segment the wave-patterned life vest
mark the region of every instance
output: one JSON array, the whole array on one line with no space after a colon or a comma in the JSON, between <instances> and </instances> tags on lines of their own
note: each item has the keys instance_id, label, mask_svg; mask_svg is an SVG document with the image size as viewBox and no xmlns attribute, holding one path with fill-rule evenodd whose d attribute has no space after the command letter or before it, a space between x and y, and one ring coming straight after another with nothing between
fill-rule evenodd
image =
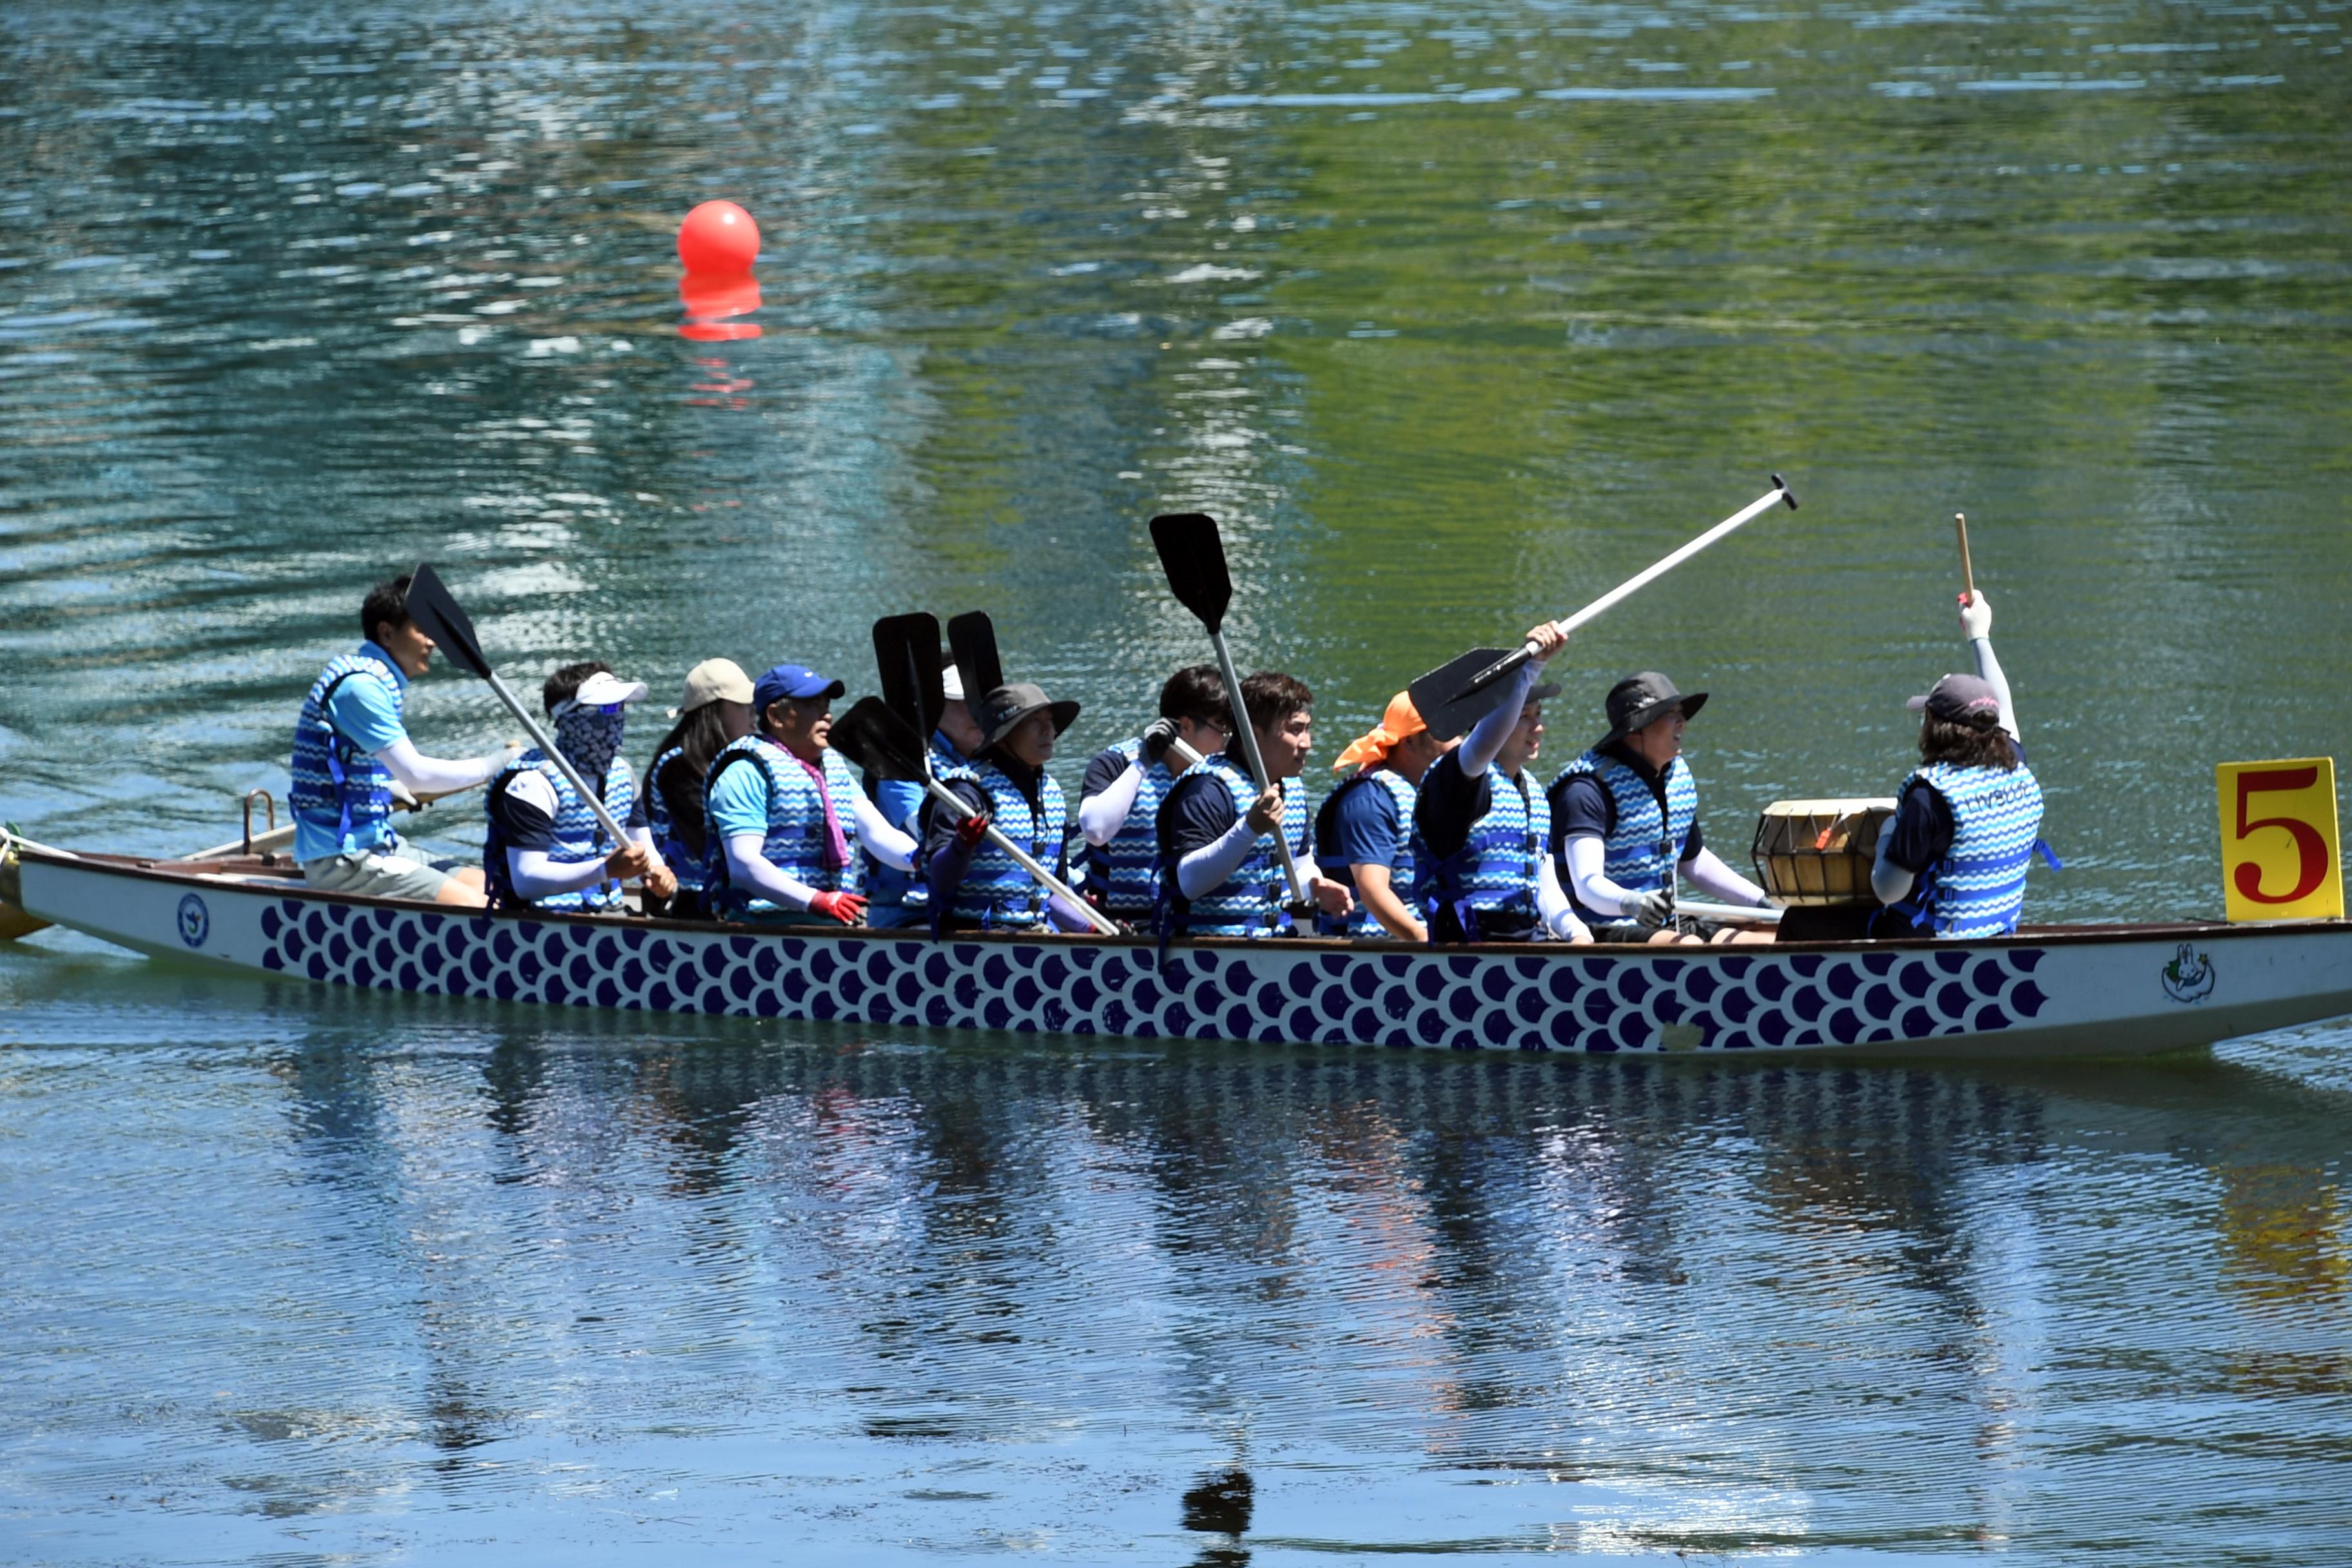
<instances>
[{"instance_id":1,"label":"wave-patterned life vest","mask_svg":"<svg viewBox=\"0 0 2352 1568\"><path fill-rule=\"evenodd\" d=\"M1696 816L1696 783L1685 759L1671 758L1664 773L1664 810L1650 784L1622 761L1590 750L1570 762L1552 785L1557 791L1561 780L1581 773L1594 773L1608 792L1614 807L1614 826L1604 841L1603 874L1619 886L1635 893L1673 889L1681 851ZM1613 922L1623 918L1621 910L1592 910L1570 889L1570 897L1581 919Z\"/></svg>"},{"instance_id":2,"label":"wave-patterned life vest","mask_svg":"<svg viewBox=\"0 0 2352 1568\"><path fill-rule=\"evenodd\" d=\"M329 705L344 680L357 673L381 679L391 691L395 715L404 707L404 687L391 665L362 651L332 658L310 687L300 710L291 756L289 803L292 816L336 840L339 852L362 851L382 847L396 837L391 827L393 776L386 768L334 729Z\"/></svg>"},{"instance_id":3,"label":"wave-patterned life vest","mask_svg":"<svg viewBox=\"0 0 2352 1568\"><path fill-rule=\"evenodd\" d=\"M1289 933L1293 928L1286 881L1272 835L1260 834L1227 880L1197 900L1182 900L1174 857L1163 854L1161 861L1161 901L1173 922L1162 927L1176 933L1202 936L1262 937ZM1245 816L1261 793L1248 773L1223 753L1203 763L1201 770L1226 790L1238 816ZM1284 836L1298 858L1311 856L1305 794L1298 781L1291 781L1285 791Z\"/></svg>"},{"instance_id":4,"label":"wave-patterned life vest","mask_svg":"<svg viewBox=\"0 0 2352 1568\"><path fill-rule=\"evenodd\" d=\"M1136 922L1149 918L1156 904L1159 883L1158 814L1177 780L1161 763L1145 761L1140 737L1122 741L1113 748L1140 771L1140 780L1128 815L1118 834L1105 846L1087 846L1083 858L1096 886L1102 889L1104 911L1118 919Z\"/></svg>"},{"instance_id":5,"label":"wave-patterned life vest","mask_svg":"<svg viewBox=\"0 0 2352 1568\"><path fill-rule=\"evenodd\" d=\"M486 805L494 804L518 775L535 771L551 784L557 805L547 858L558 867L605 860L618 847L591 808L540 748L532 747L519 754L494 776L486 794ZM620 881L607 878L585 889L534 900L523 900L513 885L508 854L509 845L496 811L488 811L482 863L493 906L559 912L612 912L623 907L624 890ZM616 755L611 762L600 795L614 819L625 822L635 805L635 781L625 763Z\"/></svg>"},{"instance_id":6,"label":"wave-patterned life vest","mask_svg":"<svg viewBox=\"0 0 2352 1568\"><path fill-rule=\"evenodd\" d=\"M948 910L955 919L993 930L1033 930L1046 922L1046 892L992 839L982 839ZM1062 855L1068 815L1061 786L1050 774L1040 772L1037 804L1034 805L1013 780L993 762L982 761L962 769L987 793L992 825L1041 864L1052 868Z\"/></svg>"},{"instance_id":7,"label":"wave-patterned life vest","mask_svg":"<svg viewBox=\"0 0 2352 1568\"><path fill-rule=\"evenodd\" d=\"M2037 779L2024 764L2010 770L1983 766L1961 766L1941 761L1915 771L1905 782L1904 794L1920 783L1933 786L1948 803L1954 824L1953 843L1942 859L1918 875L1911 891L1886 912L1924 933L1944 938L1971 939L2011 934L2020 921L2029 860L2038 846L2043 803Z\"/></svg>"},{"instance_id":8,"label":"wave-patterned life vest","mask_svg":"<svg viewBox=\"0 0 2352 1568\"><path fill-rule=\"evenodd\" d=\"M1515 779L1490 766L1486 776L1489 785L1489 809L1470 825L1464 845L1451 855L1436 858L1417 830L1413 838L1417 884L1424 914L1433 919L1442 907L1453 907L1465 937L1523 935L1539 918L1537 888L1543 859L1549 854L1551 811L1548 795L1533 788L1524 771ZM1482 932L1482 922L1496 929Z\"/></svg>"},{"instance_id":9,"label":"wave-patterned life vest","mask_svg":"<svg viewBox=\"0 0 2352 1568\"><path fill-rule=\"evenodd\" d=\"M1353 868L1338 851L1339 813L1342 803L1352 790L1377 785L1386 791L1396 813L1397 842L1390 865L1391 891L1410 909L1416 904L1419 881L1412 845L1412 825L1418 793L1416 784L1394 770L1382 765L1344 779L1321 804L1316 817L1317 858L1328 879L1353 885ZM1344 922L1319 911L1317 918L1318 934L1356 939L1391 938L1391 934L1371 912L1358 888L1353 910Z\"/></svg>"},{"instance_id":10,"label":"wave-patterned life vest","mask_svg":"<svg viewBox=\"0 0 2352 1568\"><path fill-rule=\"evenodd\" d=\"M767 826L761 847L762 858L792 879L818 891L858 892L862 868L854 846L842 867L824 865L827 835L824 806L828 796L845 836L851 834L858 782L854 769L839 752L828 747L821 753L824 792L795 756L763 735L749 734L731 742L716 755L704 783L707 820L710 788L729 766L751 765L761 769L766 783ZM777 904L730 886L725 845L714 842L709 885L715 905L730 914L766 914L781 912Z\"/></svg>"},{"instance_id":11,"label":"wave-patterned life vest","mask_svg":"<svg viewBox=\"0 0 2352 1568\"><path fill-rule=\"evenodd\" d=\"M698 853L688 842L661 785L664 771L685 755L683 747L674 746L656 756L646 773L647 794L646 802L648 826L656 850L675 875L680 892L700 892L709 885L710 876L709 858L712 848L706 817L703 833L704 849Z\"/></svg>"}]
</instances>

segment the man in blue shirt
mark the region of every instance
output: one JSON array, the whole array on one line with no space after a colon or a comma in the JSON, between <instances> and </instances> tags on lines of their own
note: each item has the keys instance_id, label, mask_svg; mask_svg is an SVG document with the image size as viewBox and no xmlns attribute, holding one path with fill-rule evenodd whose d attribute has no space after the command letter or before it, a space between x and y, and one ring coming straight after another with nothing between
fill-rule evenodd
<instances>
[{"instance_id":1,"label":"man in blue shirt","mask_svg":"<svg viewBox=\"0 0 2352 1568\"><path fill-rule=\"evenodd\" d=\"M1357 770L1336 787L1316 816L1317 858L1325 876L1351 889L1356 910L1345 922L1326 916L1318 922L1322 933L1370 941L1389 937L1419 943L1429 940L1414 889L1411 844L1417 789L1426 772L1454 744L1432 736L1407 691L1392 697L1379 725L1345 748L1334 763L1335 771Z\"/></svg>"},{"instance_id":2,"label":"man in blue shirt","mask_svg":"<svg viewBox=\"0 0 2352 1568\"><path fill-rule=\"evenodd\" d=\"M435 645L409 617L405 601L408 575L377 584L362 603L361 622L364 639L354 653L331 658L305 696L293 746L289 800L295 828L295 858L309 886L330 891L479 908L485 901L481 870L446 860L427 860L403 841L391 824L395 782L420 799L472 787L495 775L515 751L456 763L424 757L409 739L403 718L407 684L427 670Z\"/></svg>"}]
</instances>

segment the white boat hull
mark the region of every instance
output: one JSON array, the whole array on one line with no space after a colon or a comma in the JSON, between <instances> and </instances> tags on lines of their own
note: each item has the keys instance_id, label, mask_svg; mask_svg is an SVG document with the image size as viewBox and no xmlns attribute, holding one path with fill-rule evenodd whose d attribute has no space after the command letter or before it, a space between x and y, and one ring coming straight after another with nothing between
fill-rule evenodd
<instances>
[{"instance_id":1,"label":"white boat hull","mask_svg":"<svg viewBox=\"0 0 2352 1568\"><path fill-rule=\"evenodd\" d=\"M2148 1054L2352 1012L2352 927L2344 922L2080 928L1977 942L1843 942L1665 949L1533 944L1442 950L1318 942L1179 942L1162 955L1142 939L983 936L930 942L919 933L762 928L469 911L317 893L293 879L247 879L205 867L27 851L20 867L22 906L33 916L156 956L378 990L605 1008L1123 1037L1560 1051L1982 1057Z\"/></svg>"}]
</instances>

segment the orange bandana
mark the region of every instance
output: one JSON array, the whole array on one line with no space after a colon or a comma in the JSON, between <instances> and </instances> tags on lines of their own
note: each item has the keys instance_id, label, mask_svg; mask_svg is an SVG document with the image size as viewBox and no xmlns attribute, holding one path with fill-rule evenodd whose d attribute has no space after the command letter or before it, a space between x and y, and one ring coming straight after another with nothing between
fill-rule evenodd
<instances>
[{"instance_id":1,"label":"orange bandana","mask_svg":"<svg viewBox=\"0 0 2352 1568\"><path fill-rule=\"evenodd\" d=\"M1334 771L1344 772L1353 768L1375 765L1384 760L1394 746L1427 728L1412 701L1409 692L1400 691L1391 700L1379 725L1347 746L1335 761Z\"/></svg>"}]
</instances>

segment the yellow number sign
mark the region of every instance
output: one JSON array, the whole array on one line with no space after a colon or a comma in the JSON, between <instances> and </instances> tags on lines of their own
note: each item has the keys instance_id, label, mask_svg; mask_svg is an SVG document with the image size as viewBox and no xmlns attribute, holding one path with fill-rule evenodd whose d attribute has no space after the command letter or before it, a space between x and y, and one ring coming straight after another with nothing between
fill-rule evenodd
<instances>
[{"instance_id":1,"label":"yellow number sign","mask_svg":"<svg viewBox=\"0 0 2352 1568\"><path fill-rule=\"evenodd\" d=\"M2345 906L2336 782L2332 758L2219 763L2217 770L2226 914L2232 922L2345 917Z\"/></svg>"}]
</instances>

